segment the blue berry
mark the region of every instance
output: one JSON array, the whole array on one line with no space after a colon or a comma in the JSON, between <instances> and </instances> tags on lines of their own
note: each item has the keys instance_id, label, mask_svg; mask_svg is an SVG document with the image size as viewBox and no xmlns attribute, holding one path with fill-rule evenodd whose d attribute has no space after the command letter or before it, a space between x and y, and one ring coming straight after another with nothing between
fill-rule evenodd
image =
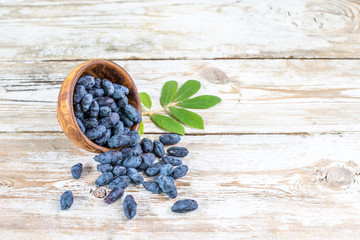
<instances>
[{"instance_id":1,"label":"blue berry","mask_svg":"<svg viewBox=\"0 0 360 240\"><path fill-rule=\"evenodd\" d=\"M95 143L99 145L104 146L106 145L108 140L110 139L111 135L111 131L110 129L106 129L106 132L99 138L95 140Z\"/></svg>"},{"instance_id":2,"label":"blue berry","mask_svg":"<svg viewBox=\"0 0 360 240\"><path fill-rule=\"evenodd\" d=\"M106 117L110 116L111 112L111 108L107 106L102 106L99 110L99 117Z\"/></svg>"},{"instance_id":3,"label":"blue berry","mask_svg":"<svg viewBox=\"0 0 360 240\"><path fill-rule=\"evenodd\" d=\"M79 179L81 175L82 171L82 164L80 163L75 164L73 167L72 165L71 172L71 173L74 179Z\"/></svg>"},{"instance_id":4,"label":"blue berry","mask_svg":"<svg viewBox=\"0 0 360 240\"><path fill-rule=\"evenodd\" d=\"M122 90L127 96L129 93L129 89L126 87L122 85L116 84L115 83L113 84L115 89L119 89Z\"/></svg>"},{"instance_id":5,"label":"blue berry","mask_svg":"<svg viewBox=\"0 0 360 240\"><path fill-rule=\"evenodd\" d=\"M120 112L119 111L120 120L123 122L124 126L129 128L130 127L134 125L133 121L130 120L124 113Z\"/></svg>"},{"instance_id":6,"label":"blue berry","mask_svg":"<svg viewBox=\"0 0 360 240\"><path fill-rule=\"evenodd\" d=\"M120 151L112 150L114 151L109 151L95 156L94 159L96 161L103 164L117 162L117 161L122 159L123 157L122 153Z\"/></svg>"},{"instance_id":7,"label":"blue berry","mask_svg":"<svg viewBox=\"0 0 360 240\"><path fill-rule=\"evenodd\" d=\"M81 106L78 102L78 104L75 104L73 110L74 108L74 115L81 120L84 120L84 114L81 108Z\"/></svg>"},{"instance_id":8,"label":"blue berry","mask_svg":"<svg viewBox=\"0 0 360 240\"><path fill-rule=\"evenodd\" d=\"M101 80L99 78L95 78L95 83L93 87L98 89L101 88Z\"/></svg>"},{"instance_id":9,"label":"blue berry","mask_svg":"<svg viewBox=\"0 0 360 240\"><path fill-rule=\"evenodd\" d=\"M109 139L107 144L109 148L114 148L123 147L129 144L130 140L130 137L126 135L114 135Z\"/></svg>"},{"instance_id":10,"label":"blue berry","mask_svg":"<svg viewBox=\"0 0 360 240\"><path fill-rule=\"evenodd\" d=\"M120 108L124 108L127 104L128 106L128 99L127 97L123 97L117 100L117 106Z\"/></svg>"},{"instance_id":11,"label":"blue berry","mask_svg":"<svg viewBox=\"0 0 360 240\"><path fill-rule=\"evenodd\" d=\"M94 118L98 117L99 111L99 103L98 105L97 101L93 101L90 107L89 111L89 115L90 117L94 117Z\"/></svg>"},{"instance_id":12,"label":"blue berry","mask_svg":"<svg viewBox=\"0 0 360 240\"><path fill-rule=\"evenodd\" d=\"M93 95L94 98L99 97L103 97L105 94L104 90L100 88L101 89L97 88L92 88L94 89L90 89L88 92Z\"/></svg>"},{"instance_id":13,"label":"blue berry","mask_svg":"<svg viewBox=\"0 0 360 240\"><path fill-rule=\"evenodd\" d=\"M159 194L163 192L162 191L157 183L153 182L143 182L143 187L147 190L153 193Z\"/></svg>"},{"instance_id":14,"label":"blue berry","mask_svg":"<svg viewBox=\"0 0 360 240\"><path fill-rule=\"evenodd\" d=\"M140 123L142 120L141 114L140 113L136 108L129 104L127 105L123 108L123 110L124 114L132 121L135 123Z\"/></svg>"},{"instance_id":15,"label":"blue berry","mask_svg":"<svg viewBox=\"0 0 360 240\"><path fill-rule=\"evenodd\" d=\"M118 114L116 113L111 113L110 116L103 118L102 117L99 121L99 124L103 125L107 128L111 128L115 126L118 122L120 119Z\"/></svg>"},{"instance_id":16,"label":"blue berry","mask_svg":"<svg viewBox=\"0 0 360 240\"><path fill-rule=\"evenodd\" d=\"M102 87L105 93L105 95L109 96L113 95L115 89L113 83L110 81L106 79L103 79L101 83L102 85Z\"/></svg>"},{"instance_id":17,"label":"blue berry","mask_svg":"<svg viewBox=\"0 0 360 240\"><path fill-rule=\"evenodd\" d=\"M171 175L173 173L174 169L172 169L172 165L170 164L165 164L165 165L161 167L160 171L160 175L167 176Z\"/></svg>"},{"instance_id":18,"label":"blue berry","mask_svg":"<svg viewBox=\"0 0 360 240\"><path fill-rule=\"evenodd\" d=\"M110 164L98 164L97 166L97 170L102 173L109 172L113 170L113 166Z\"/></svg>"},{"instance_id":19,"label":"blue berry","mask_svg":"<svg viewBox=\"0 0 360 240\"><path fill-rule=\"evenodd\" d=\"M85 119L82 121L84 125L87 129L96 127L98 124L98 122L96 118L94 117Z\"/></svg>"},{"instance_id":20,"label":"blue berry","mask_svg":"<svg viewBox=\"0 0 360 240\"><path fill-rule=\"evenodd\" d=\"M80 119L76 117L76 121L77 121L79 127L84 134L86 131L86 129L84 125Z\"/></svg>"},{"instance_id":21,"label":"blue berry","mask_svg":"<svg viewBox=\"0 0 360 240\"><path fill-rule=\"evenodd\" d=\"M96 181L95 182L96 185L98 186L102 186L107 185L113 181L114 180L114 176L112 172L106 172L104 173L98 177Z\"/></svg>"},{"instance_id":22,"label":"blue berry","mask_svg":"<svg viewBox=\"0 0 360 240\"><path fill-rule=\"evenodd\" d=\"M170 177L166 176L160 175L158 179L157 178L157 182L162 191L168 195L170 199L171 198L176 198L177 196L177 188L176 188L174 179Z\"/></svg>"},{"instance_id":23,"label":"blue berry","mask_svg":"<svg viewBox=\"0 0 360 240\"><path fill-rule=\"evenodd\" d=\"M135 217L137 209L137 204L132 196L133 195L127 195L124 200L123 203L123 208L125 216L129 219L131 219Z\"/></svg>"},{"instance_id":24,"label":"blue berry","mask_svg":"<svg viewBox=\"0 0 360 240\"><path fill-rule=\"evenodd\" d=\"M174 166L178 166L182 164L182 159L172 156L164 156L163 158L162 156L162 161L167 164L170 164Z\"/></svg>"},{"instance_id":25,"label":"blue berry","mask_svg":"<svg viewBox=\"0 0 360 240\"><path fill-rule=\"evenodd\" d=\"M112 97L115 101L116 100L123 98L126 98L125 93L120 89L115 89L113 94Z\"/></svg>"},{"instance_id":26,"label":"blue berry","mask_svg":"<svg viewBox=\"0 0 360 240\"><path fill-rule=\"evenodd\" d=\"M100 97L96 98L96 100L98 103L100 107L105 106L106 106L110 107L113 112L117 112L118 110L118 108L114 100L110 97Z\"/></svg>"},{"instance_id":27,"label":"blue berry","mask_svg":"<svg viewBox=\"0 0 360 240\"><path fill-rule=\"evenodd\" d=\"M108 185L108 188L112 190L119 188L120 188L124 189L128 187L130 183L130 179L129 177L125 175L126 176L119 176Z\"/></svg>"},{"instance_id":28,"label":"blue berry","mask_svg":"<svg viewBox=\"0 0 360 240\"><path fill-rule=\"evenodd\" d=\"M76 84L78 85L82 85L87 89L91 89L95 84L95 78L92 76L88 74L86 75L85 75L79 78Z\"/></svg>"},{"instance_id":29,"label":"blue berry","mask_svg":"<svg viewBox=\"0 0 360 240\"><path fill-rule=\"evenodd\" d=\"M171 209L171 210L176 213L183 213L195 210L198 208L198 205L196 201L195 200L187 199L183 199L185 200L180 200L174 203L174 204Z\"/></svg>"},{"instance_id":30,"label":"blue berry","mask_svg":"<svg viewBox=\"0 0 360 240\"><path fill-rule=\"evenodd\" d=\"M181 157L186 157L188 155L189 151L184 147L180 147L174 146L175 147L171 147L167 149L168 154L172 156Z\"/></svg>"},{"instance_id":31,"label":"blue berry","mask_svg":"<svg viewBox=\"0 0 360 240\"><path fill-rule=\"evenodd\" d=\"M122 149L121 151L123 155L124 158L131 156L140 156L142 154L142 150L140 144L138 144L133 147L127 147Z\"/></svg>"},{"instance_id":32,"label":"blue berry","mask_svg":"<svg viewBox=\"0 0 360 240\"><path fill-rule=\"evenodd\" d=\"M113 170L112 169L113 174L117 176L121 176L126 175L127 171L125 167L121 166L115 166Z\"/></svg>"},{"instance_id":33,"label":"blue berry","mask_svg":"<svg viewBox=\"0 0 360 240\"><path fill-rule=\"evenodd\" d=\"M82 98L81 103L81 108L84 113L88 111L91 105L93 100L93 96L91 94L87 94Z\"/></svg>"},{"instance_id":34,"label":"blue berry","mask_svg":"<svg viewBox=\"0 0 360 240\"><path fill-rule=\"evenodd\" d=\"M74 103L80 103L81 99L87 94L87 92L84 86L82 85L76 85L74 90L73 99Z\"/></svg>"},{"instance_id":35,"label":"blue berry","mask_svg":"<svg viewBox=\"0 0 360 240\"><path fill-rule=\"evenodd\" d=\"M155 160L155 155L151 153L146 153L141 156L142 162L142 164L144 164L145 169L141 169L141 170L145 170L150 166L152 165Z\"/></svg>"},{"instance_id":36,"label":"blue berry","mask_svg":"<svg viewBox=\"0 0 360 240\"><path fill-rule=\"evenodd\" d=\"M162 157L165 153L164 147L162 143L160 141L156 140L154 142L154 152L157 156Z\"/></svg>"},{"instance_id":37,"label":"blue berry","mask_svg":"<svg viewBox=\"0 0 360 240\"><path fill-rule=\"evenodd\" d=\"M112 129L113 135L126 135L128 134L124 134L124 125L122 121L119 121Z\"/></svg>"},{"instance_id":38,"label":"blue berry","mask_svg":"<svg viewBox=\"0 0 360 240\"><path fill-rule=\"evenodd\" d=\"M106 130L105 126L101 125L98 125L97 127L90 129L87 130L85 134L90 140L94 140L100 138L106 131Z\"/></svg>"},{"instance_id":39,"label":"blue berry","mask_svg":"<svg viewBox=\"0 0 360 240\"><path fill-rule=\"evenodd\" d=\"M176 167L171 175L171 177L175 180L180 178L186 175L188 171L188 166L186 165L183 165Z\"/></svg>"},{"instance_id":40,"label":"blue berry","mask_svg":"<svg viewBox=\"0 0 360 240\"><path fill-rule=\"evenodd\" d=\"M136 169L132 168L128 168L127 171L127 175L135 184L139 184L143 182L144 180L143 178Z\"/></svg>"},{"instance_id":41,"label":"blue berry","mask_svg":"<svg viewBox=\"0 0 360 240\"><path fill-rule=\"evenodd\" d=\"M171 145L179 143L181 139L180 135L176 134L164 134L159 137L160 142L164 143L162 144L165 145Z\"/></svg>"},{"instance_id":42,"label":"blue berry","mask_svg":"<svg viewBox=\"0 0 360 240\"><path fill-rule=\"evenodd\" d=\"M143 152L148 153L153 151L154 146L152 141L148 138L144 138L141 140L141 144L140 142Z\"/></svg>"},{"instance_id":43,"label":"blue berry","mask_svg":"<svg viewBox=\"0 0 360 240\"><path fill-rule=\"evenodd\" d=\"M146 169L146 174L150 176L154 176L158 174L159 173L161 168L164 164L165 163L160 162L156 162L158 163L153 164Z\"/></svg>"},{"instance_id":44,"label":"blue berry","mask_svg":"<svg viewBox=\"0 0 360 240\"><path fill-rule=\"evenodd\" d=\"M113 190L112 190L104 200L105 203L110 204L115 203L113 202L120 200L124 193L124 190L122 188L118 188Z\"/></svg>"},{"instance_id":45,"label":"blue berry","mask_svg":"<svg viewBox=\"0 0 360 240\"><path fill-rule=\"evenodd\" d=\"M139 131L133 130L131 131L127 134L130 138L130 141L129 146L133 147L134 146L138 144L139 144L140 140L140 134L137 132Z\"/></svg>"},{"instance_id":46,"label":"blue berry","mask_svg":"<svg viewBox=\"0 0 360 240\"><path fill-rule=\"evenodd\" d=\"M124 129L124 130L123 134L127 135L130 131L130 129L129 128L125 126Z\"/></svg>"},{"instance_id":47,"label":"blue berry","mask_svg":"<svg viewBox=\"0 0 360 240\"><path fill-rule=\"evenodd\" d=\"M60 198L60 202L61 210L66 210L70 208L73 203L73 195L71 191L69 190L66 191L62 194Z\"/></svg>"},{"instance_id":48,"label":"blue berry","mask_svg":"<svg viewBox=\"0 0 360 240\"><path fill-rule=\"evenodd\" d=\"M123 166L127 168L136 168L140 165L142 160L141 159L140 157L134 156L130 156L126 158L125 158L123 162L122 163Z\"/></svg>"}]
</instances>

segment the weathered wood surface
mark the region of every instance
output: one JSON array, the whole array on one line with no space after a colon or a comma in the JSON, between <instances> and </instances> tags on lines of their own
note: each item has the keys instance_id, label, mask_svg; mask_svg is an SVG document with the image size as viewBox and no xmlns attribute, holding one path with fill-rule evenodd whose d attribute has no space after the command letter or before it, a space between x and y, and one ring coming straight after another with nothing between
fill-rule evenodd
<instances>
[{"instance_id":1,"label":"weathered wood surface","mask_svg":"<svg viewBox=\"0 0 360 240\"><path fill-rule=\"evenodd\" d=\"M74 2L70 0L1 0L0 8L0 239L281 239L358 239L360 234L359 200L360 196L360 30L360 0L303 0L299 1L277 0L258 1L216 0L185 1L175 0L144 0L140 1L92 0ZM197 211L183 215L171 213L170 208L174 202L163 195L154 195L137 186L131 186L126 192L133 194L139 205L138 214L133 221L127 221L122 213L121 201L108 206L90 192L98 175L92 153L81 150L69 141L59 127L56 117L56 102L61 83L74 67L91 58L112 59L125 68L134 79L139 90L150 93L157 110L161 87L167 79L183 82L189 79L198 79L203 84L199 94L213 94L222 97L222 102L214 108L196 111L204 117L206 130L202 131L187 128L181 145L188 147L191 153L184 161L190 168L188 175L177 182L179 198L195 198L200 203ZM75 193L75 203L69 211L59 211L59 197L67 188ZM85 166L82 178L76 181L70 177L70 166L81 161ZM155 140L162 131L145 118L145 134ZM306 60L291 60L286 58L310 58Z\"/></svg>"},{"instance_id":2,"label":"weathered wood surface","mask_svg":"<svg viewBox=\"0 0 360 240\"><path fill-rule=\"evenodd\" d=\"M198 79L203 83L199 94L213 94L219 96L224 100L213 108L205 110L193 110L203 115L205 122L205 131L187 128L187 133L198 134L211 134L268 133L311 133L334 132L351 132L360 130L360 61L356 60L217 60L207 61L183 60L172 61L116 61L126 69L133 78L139 90L148 92L154 101L154 109L160 109L159 99L163 82L170 80L177 80L183 82L189 79ZM0 63L0 75L2 79L0 83L0 132L27 132L38 131L43 132L62 131L56 119L56 106L57 96L62 82L70 71L81 62L30 62L22 63L20 68L16 62ZM150 122L148 117L144 117L147 132L157 133L161 131Z\"/></svg>"},{"instance_id":3,"label":"weathered wood surface","mask_svg":"<svg viewBox=\"0 0 360 240\"><path fill-rule=\"evenodd\" d=\"M356 0L311 0L291 1L287 0L247 1L228 0L224 1L212 0L164 0L156 1L152 0L134 1L95 0L74 2L69 0L54 1L50 0L39 1L25 0L16 1L10 0L2 0L0 4L0 28L3 33L0 37L0 61L17 60L67 60L99 58L118 59L202 59L225 58L360 58L360 2Z\"/></svg>"},{"instance_id":4,"label":"weathered wood surface","mask_svg":"<svg viewBox=\"0 0 360 240\"><path fill-rule=\"evenodd\" d=\"M221 239L225 236L229 239L254 238L259 239L302 239L307 238L324 239L357 239L360 226L360 217L358 200L360 196L359 174L360 134L297 136L264 135L218 136L184 136L181 145L191 149L191 154L184 159L190 170L187 176L177 182L180 198L195 198L199 203L199 210L185 215L171 213L170 208L174 201L162 195L158 195L147 192L139 186L130 186L126 192L133 194L138 204L138 216L131 221L127 221L122 211L121 201L109 206L104 203L102 199L95 198L89 191L94 188L93 182L99 174L95 171L96 164L91 158L95 155L79 149L68 140L63 133L10 133L0 135L1 176L0 181L0 238L5 239L52 239L63 238L86 239ZM75 196L74 204L69 211L60 211L59 206L59 196L66 189L72 190ZM72 180L69 167L78 162L83 162L85 170L80 180ZM154 139L160 135L149 135Z\"/></svg>"}]
</instances>

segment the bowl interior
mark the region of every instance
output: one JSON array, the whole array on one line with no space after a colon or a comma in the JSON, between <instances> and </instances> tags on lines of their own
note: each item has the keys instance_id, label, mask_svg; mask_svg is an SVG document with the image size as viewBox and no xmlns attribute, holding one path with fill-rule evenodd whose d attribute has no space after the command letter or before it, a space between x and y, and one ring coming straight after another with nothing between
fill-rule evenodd
<instances>
[{"instance_id":1,"label":"bowl interior","mask_svg":"<svg viewBox=\"0 0 360 240\"><path fill-rule=\"evenodd\" d=\"M69 98L70 96L71 115L75 118L73 106L73 96L75 85L77 81L80 77L85 75L90 74L96 78L107 79L114 83L122 85L129 89L129 94L127 95L129 104L133 105L141 114L141 103L136 86L131 78L125 70L116 64L110 61L100 59L90 61L81 66L76 73L72 81ZM112 149L98 145L94 142L87 138L85 134L81 131L76 121L74 119L76 129L85 141L87 146L85 148L90 151L89 146L91 146L91 151L94 150L97 152L105 152L111 150L119 150L123 148L118 148ZM129 129L134 130L138 130L139 124L135 124Z\"/></svg>"},{"instance_id":2,"label":"bowl interior","mask_svg":"<svg viewBox=\"0 0 360 240\"><path fill-rule=\"evenodd\" d=\"M138 92L135 85L133 81L126 71L119 66L114 63L104 60L95 60L82 68L79 72L74 82L74 86L79 78L87 74L90 74L96 78L102 79L107 79L114 83L122 85L128 88L129 90L128 98L129 104L133 105L136 108L141 112L140 98L139 100ZM131 127L132 131L136 125Z\"/></svg>"}]
</instances>

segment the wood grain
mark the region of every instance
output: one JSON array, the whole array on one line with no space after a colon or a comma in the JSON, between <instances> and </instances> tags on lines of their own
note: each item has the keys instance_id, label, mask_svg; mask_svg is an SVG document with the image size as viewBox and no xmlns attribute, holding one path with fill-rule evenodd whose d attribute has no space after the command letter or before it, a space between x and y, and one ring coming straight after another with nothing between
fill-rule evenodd
<instances>
[{"instance_id":1,"label":"wood grain","mask_svg":"<svg viewBox=\"0 0 360 240\"><path fill-rule=\"evenodd\" d=\"M187 128L186 132L190 134L199 134L288 133L300 133L347 132L360 131L360 61L356 60L221 60L209 61L183 60L171 61L116 61L119 65L124 67L134 80L139 90L148 92L152 98L154 105L153 110L160 109L159 99L163 82L170 80L176 80L182 83L189 79L198 79L203 84L199 94L213 94L222 98L222 102L213 108L205 110L193 110L203 116L205 123L205 131ZM20 69L15 62L0 63L0 132L27 132L38 131L43 132L62 131L56 119L56 98L63 80L73 68L82 62L25 62ZM145 132L163 132L152 124L147 117L145 121Z\"/></svg>"},{"instance_id":2,"label":"wood grain","mask_svg":"<svg viewBox=\"0 0 360 240\"><path fill-rule=\"evenodd\" d=\"M232 239L246 238L267 239L323 238L332 239L357 239L360 217L358 200L360 196L359 172L360 134L297 136L262 135L240 136L184 136L180 145L190 148L190 155L184 159L190 170L187 176L177 182L179 193L178 199L193 198L199 202L199 210L188 214L174 214L169 209L174 202L163 195L157 195L147 192L139 186L131 186L126 190L126 194L133 194L138 204L138 213L134 220L127 221L122 211L121 201L109 206L104 203L102 199L95 198L90 191L95 189L93 183L99 174L96 171L96 162L92 160L94 154L81 150L74 145L61 133L36 133L32 134L16 133L0 134L0 169L2 173L0 179L0 237L14 239L33 237L53 239L59 237L89 239L99 238L122 239L184 238L193 239L222 239L224 235ZM74 204L69 211L61 211L59 207L59 196L67 189L72 190L75 196ZM84 173L78 181L71 178L70 167L78 161L84 164ZM160 135L149 135L153 140Z\"/></svg>"},{"instance_id":3,"label":"wood grain","mask_svg":"<svg viewBox=\"0 0 360 240\"><path fill-rule=\"evenodd\" d=\"M1 4L0 17L0 29L3 34L0 38L0 61L47 60L68 60L100 58L115 59L195 59L236 58L360 58L360 2L355 0L303 0L299 1L277 0L260 1L254 0L246 1L228 0L224 1L214 0L191 1L187 0L159 0L131 1L95 0L76 2L65 0L44 0L40 1L22 0L17 1L3 0Z\"/></svg>"}]
</instances>

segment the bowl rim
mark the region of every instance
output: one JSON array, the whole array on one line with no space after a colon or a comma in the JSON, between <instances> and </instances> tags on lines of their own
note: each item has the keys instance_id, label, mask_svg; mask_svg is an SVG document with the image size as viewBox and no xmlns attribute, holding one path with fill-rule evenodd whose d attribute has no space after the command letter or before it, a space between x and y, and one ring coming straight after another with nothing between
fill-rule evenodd
<instances>
[{"instance_id":1,"label":"bowl rim","mask_svg":"<svg viewBox=\"0 0 360 240\"><path fill-rule=\"evenodd\" d=\"M82 64L82 65L76 72L72 79L71 84L69 95L70 113L73 118L75 122L75 127L87 144L88 144L93 148L101 152L105 152L113 150L120 150L125 147L114 148L110 148L99 145L89 139L81 130L76 120L76 117L74 111L73 100L73 96L76 83L85 70L91 66L97 64L101 63L105 63L110 65L119 72L120 70L122 76L130 80L134 89L135 101L138 106L133 106L142 114L141 107L141 103L139 94L136 85L131 77L122 67L115 63L109 60L103 59L92 59ZM138 131L140 123L137 123L133 129Z\"/></svg>"}]
</instances>

